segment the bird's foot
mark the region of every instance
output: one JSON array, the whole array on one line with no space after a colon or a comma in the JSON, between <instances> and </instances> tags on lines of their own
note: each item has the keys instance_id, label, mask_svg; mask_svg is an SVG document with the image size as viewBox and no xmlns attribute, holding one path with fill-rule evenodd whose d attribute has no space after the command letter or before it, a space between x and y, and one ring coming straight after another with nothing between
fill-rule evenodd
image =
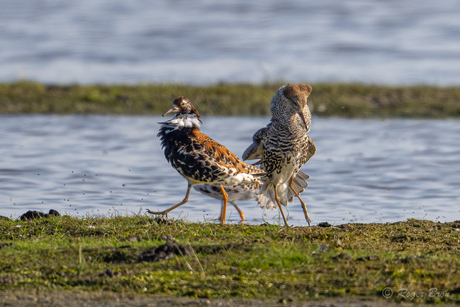
<instances>
[{"instance_id":1,"label":"bird's foot","mask_svg":"<svg viewBox=\"0 0 460 307\"><path fill-rule=\"evenodd\" d=\"M167 212L165 211L152 211L148 209L147 208L147 213L154 215L160 215L168 217L167 216Z\"/></svg>"}]
</instances>

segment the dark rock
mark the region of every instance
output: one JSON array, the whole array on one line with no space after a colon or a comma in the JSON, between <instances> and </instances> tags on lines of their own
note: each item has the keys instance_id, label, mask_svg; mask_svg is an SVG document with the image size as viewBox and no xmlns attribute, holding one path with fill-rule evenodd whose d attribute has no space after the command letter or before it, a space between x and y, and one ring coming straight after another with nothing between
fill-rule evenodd
<instances>
[{"instance_id":1,"label":"dark rock","mask_svg":"<svg viewBox=\"0 0 460 307\"><path fill-rule=\"evenodd\" d=\"M55 275L62 277L66 277L66 274L63 272L57 272L56 270Z\"/></svg>"},{"instance_id":2,"label":"dark rock","mask_svg":"<svg viewBox=\"0 0 460 307\"><path fill-rule=\"evenodd\" d=\"M320 227L332 227L332 225L327 222L322 222L317 225Z\"/></svg>"},{"instance_id":3,"label":"dark rock","mask_svg":"<svg viewBox=\"0 0 460 307\"><path fill-rule=\"evenodd\" d=\"M404 258L402 258L397 260L396 263L405 263L403 264L409 263L413 263L415 259L413 257L409 256L408 256Z\"/></svg>"},{"instance_id":4,"label":"dark rock","mask_svg":"<svg viewBox=\"0 0 460 307\"><path fill-rule=\"evenodd\" d=\"M53 209L51 209L48 214L42 213L44 212L34 211L30 210L25 213L22 215L21 215L20 219L24 221L40 218L52 216L61 216L59 212Z\"/></svg>"},{"instance_id":5,"label":"dark rock","mask_svg":"<svg viewBox=\"0 0 460 307\"><path fill-rule=\"evenodd\" d=\"M162 217L156 217L152 220L155 222L160 225L173 225L174 223L173 221Z\"/></svg>"},{"instance_id":6,"label":"dark rock","mask_svg":"<svg viewBox=\"0 0 460 307\"><path fill-rule=\"evenodd\" d=\"M342 259L349 260L352 258L351 255L350 255L346 253L342 253L334 257L331 258L334 260L338 260Z\"/></svg>"},{"instance_id":7,"label":"dark rock","mask_svg":"<svg viewBox=\"0 0 460 307\"><path fill-rule=\"evenodd\" d=\"M11 284L16 281L15 280L13 277L9 276L2 276L4 277L0 277L0 284L4 284L6 283Z\"/></svg>"},{"instance_id":8,"label":"dark rock","mask_svg":"<svg viewBox=\"0 0 460 307\"><path fill-rule=\"evenodd\" d=\"M137 255L128 247L122 247L115 250L107 250L106 254L102 257L102 258L104 262L113 263L132 263L136 261L137 257Z\"/></svg>"},{"instance_id":9,"label":"dark rock","mask_svg":"<svg viewBox=\"0 0 460 307\"><path fill-rule=\"evenodd\" d=\"M175 242L177 241L173 236L169 235L165 236L167 235L164 235L160 236L160 239L168 242L170 241L174 243Z\"/></svg>"},{"instance_id":10,"label":"dark rock","mask_svg":"<svg viewBox=\"0 0 460 307\"><path fill-rule=\"evenodd\" d=\"M116 272L109 268L106 271L100 274L99 273L99 277L107 277L111 278L115 276L121 276L132 275L133 273L133 271L120 271Z\"/></svg>"},{"instance_id":11,"label":"dark rock","mask_svg":"<svg viewBox=\"0 0 460 307\"><path fill-rule=\"evenodd\" d=\"M0 243L0 249L4 248L5 247L12 246L15 244L11 243Z\"/></svg>"},{"instance_id":12,"label":"dark rock","mask_svg":"<svg viewBox=\"0 0 460 307\"><path fill-rule=\"evenodd\" d=\"M374 257L372 256L366 256L358 258L355 260L360 261L373 261L374 259Z\"/></svg>"},{"instance_id":13,"label":"dark rock","mask_svg":"<svg viewBox=\"0 0 460 307\"><path fill-rule=\"evenodd\" d=\"M48 214L45 216L52 216L50 215L55 216L61 216L59 212L53 209L50 209Z\"/></svg>"},{"instance_id":14,"label":"dark rock","mask_svg":"<svg viewBox=\"0 0 460 307\"><path fill-rule=\"evenodd\" d=\"M31 220L33 219L45 217L45 213L37 211L32 211L30 210L28 211L22 215L21 215L20 219L24 221Z\"/></svg>"},{"instance_id":15,"label":"dark rock","mask_svg":"<svg viewBox=\"0 0 460 307\"><path fill-rule=\"evenodd\" d=\"M109 277L113 277L115 275L114 271L109 268L109 269L106 270L104 274L108 276Z\"/></svg>"},{"instance_id":16,"label":"dark rock","mask_svg":"<svg viewBox=\"0 0 460 307\"><path fill-rule=\"evenodd\" d=\"M175 255L181 255L186 256L191 255L191 251L190 247L184 245L168 242L164 244L151 249L141 254L138 261L147 261L154 262L162 260L166 260L175 257Z\"/></svg>"}]
</instances>

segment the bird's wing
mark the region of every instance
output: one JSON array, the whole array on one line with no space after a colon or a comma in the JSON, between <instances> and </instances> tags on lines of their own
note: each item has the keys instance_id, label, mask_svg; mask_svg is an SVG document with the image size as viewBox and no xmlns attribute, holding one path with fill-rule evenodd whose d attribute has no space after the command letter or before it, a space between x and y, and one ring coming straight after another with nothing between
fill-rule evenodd
<instances>
[{"instance_id":1,"label":"bird's wing","mask_svg":"<svg viewBox=\"0 0 460 307\"><path fill-rule=\"evenodd\" d=\"M263 156L263 139L267 133L268 127L266 127L258 130L253 136L253 142L244 152L242 156L243 161L246 160L261 159Z\"/></svg>"},{"instance_id":2,"label":"bird's wing","mask_svg":"<svg viewBox=\"0 0 460 307\"><path fill-rule=\"evenodd\" d=\"M238 171L244 173L255 175L264 175L266 172L254 166L245 163L240 160L228 149L224 146L214 140L200 131L195 129L194 134L195 140L202 145L207 157L217 162L216 164L226 168L234 168Z\"/></svg>"},{"instance_id":3,"label":"bird's wing","mask_svg":"<svg viewBox=\"0 0 460 307\"><path fill-rule=\"evenodd\" d=\"M315 154L316 150L316 148L310 136L309 135L307 140L308 146L308 150L306 159L305 163L306 162Z\"/></svg>"}]
</instances>

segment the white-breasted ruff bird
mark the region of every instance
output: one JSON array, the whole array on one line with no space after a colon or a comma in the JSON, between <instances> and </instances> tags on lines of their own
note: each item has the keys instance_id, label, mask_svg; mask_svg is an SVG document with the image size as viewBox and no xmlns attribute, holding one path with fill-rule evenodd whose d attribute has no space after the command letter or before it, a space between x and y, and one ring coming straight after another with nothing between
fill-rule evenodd
<instances>
[{"instance_id":1,"label":"white-breasted ruff bird","mask_svg":"<svg viewBox=\"0 0 460 307\"><path fill-rule=\"evenodd\" d=\"M174 117L167 121L160 123L161 127L158 135L167 160L188 182L188 188L184 199L179 203L163 211L156 212L147 210L150 214L165 215L172 210L186 203L192 186L200 184L205 184L219 187L222 194L224 203L221 215L221 222L225 225L225 220L227 201L228 197L223 186L251 185L252 183L258 187L261 183L260 178L265 172L254 166L245 163L240 160L227 148L206 135L200 131L201 120L197 110L194 107L188 98L180 96L174 100L172 108L164 114L175 113Z\"/></svg>"},{"instance_id":2,"label":"white-breasted ruff bird","mask_svg":"<svg viewBox=\"0 0 460 307\"><path fill-rule=\"evenodd\" d=\"M310 226L311 221L305 204L293 184L293 180L300 169L314 154L316 149L311 139L307 134L310 130L311 114L306 101L312 90L311 86L304 84L289 84L282 87L276 92L271 101L271 109L272 117L270 122L266 127L259 130L254 134L252 143L243 154L243 160L261 159L260 166L266 173L262 178L263 183L257 197L260 206L269 209L279 207L285 223L288 227L287 220L281 205L288 206L290 189L297 197L301 203L305 218Z\"/></svg>"}]
</instances>

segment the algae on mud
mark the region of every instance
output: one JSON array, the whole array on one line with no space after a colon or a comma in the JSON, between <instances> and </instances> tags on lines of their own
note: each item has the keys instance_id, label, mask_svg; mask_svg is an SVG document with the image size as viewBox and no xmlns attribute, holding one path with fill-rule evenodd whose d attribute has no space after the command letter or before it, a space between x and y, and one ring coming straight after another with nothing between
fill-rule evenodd
<instances>
[{"instance_id":1,"label":"algae on mud","mask_svg":"<svg viewBox=\"0 0 460 307\"><path fill-rule=\"evenodd\" d=\"M270 114L270 99L282 84L255 85L251 84L220 84L204 86L194 86L175 84L109 85L76 85L60 86L21 81L22 82L0 84L0 114L43 113L66 114L162 114L177 96L187 96L203 115L241 115L266 116ZM308 102L313 115L320 116L361 117L384 117L435 118L460 117L460 87L443 87L422 85L416 86L385 86L358 84L310 84L314 87Z\"/></svg>"},{"instance_id":2,"label":"algae on mud","mask_svg":"<svg viewBox=\"0 0 460 307\"><path fill-rule=\"evenodd\" d=\"M27 221L0 219L0 290L47 290L112 291L122 293L143 293L205 298L255 298L270 301L301 301L331 297L361 296L382 298L382 290L389 287L394 291L390 301L437 303L460 303L460 221L445 223L417 220L388 224L346 224L333 227L286 227L268 224L258 225L223 225L212 223L190 223L178 220L153 219L143 216L86 217L82 219L66 216L50 216ZM166 242L190 247L193 252L188 256L179 252L173 257L154 262L140 261L140 256L145 252ZM411 293L427 293L416 297L400 295L404 288ZM429 296L431 289L436 289L438 295Z\"/></svg>"}]
</instances>

